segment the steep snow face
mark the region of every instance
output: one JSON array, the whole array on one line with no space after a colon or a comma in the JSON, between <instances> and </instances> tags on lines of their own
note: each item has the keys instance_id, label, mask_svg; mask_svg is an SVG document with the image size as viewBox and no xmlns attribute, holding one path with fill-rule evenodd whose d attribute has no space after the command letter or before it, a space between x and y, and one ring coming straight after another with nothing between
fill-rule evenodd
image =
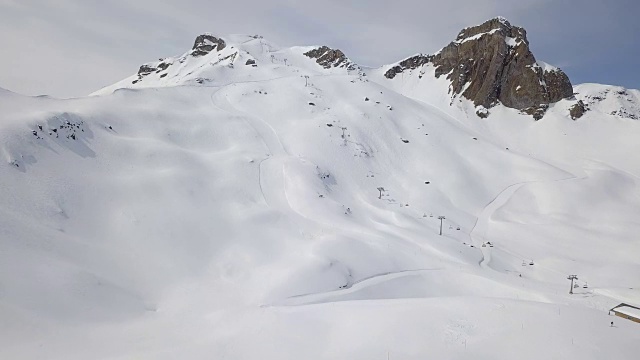
<instances>
[{"instance_id":1,"label":"steep snow face","mask_svg":"<svg viewBox=\"0 0 640 360\"><path fill-rule=\"evenodd\" d=\"M392 79L388 79L385 75L388 71L398 65L395 64L388 65L378 68L369 70L367 74L370 80L410 98L428 103L447 113L454 115L459 115L459 109L450 107L456 102L466 102L462 99L456 93L452 92L451 83L445 76L435 77L436 68L432 63L428 62L428 58L421 54L417 54L413 58L417 59L416 66L403 67L403 71ZM426 60L420 61L421 58Z\"/></svg>"},{"instance_id":2,"label":"steep snow face","mask_svg":"<svg viewBox=\"0 0 640 360\"><path fill-rule=\"evenodd\" d=\"M109 94L118 89L125 88L142 88L187 85L217 86L239 81L260 81L279 78L295 74L299 76L358 73L361 69L340 51L331 49L325 46L281 48L267 41L258 35L232 35L218 38L209 33L198 36L192 49L180 56L164 58L159 61L142 65L138 73L117 83L97 91L93 95ZM331 58L339 58L339 61L327 62L327 55Z\"/></svg>"}]
</instances>

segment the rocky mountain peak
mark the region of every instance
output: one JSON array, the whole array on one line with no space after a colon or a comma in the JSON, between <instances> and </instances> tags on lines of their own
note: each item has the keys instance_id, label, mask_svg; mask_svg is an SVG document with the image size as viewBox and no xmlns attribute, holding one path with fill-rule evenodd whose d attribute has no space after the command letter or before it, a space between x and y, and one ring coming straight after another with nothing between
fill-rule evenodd
<instances>
[{"instance_id":1,"label":"rocky mountain peak","mask_svg":"<svg viewBox=\"0 0 640 360\"><path fill-rule=\"evenodd\" d=\"M192 48L191 55L196 56L203 56L209 53L214 50L221 51L227 46L224 40L216 37L209 33L205 33L197 37Z\"/></svg>"},{"instance_id":2,"label":"rocky mountain peak","mask_svg":"<svg viewBox=\"0 0 640 360\"><path fill-rule=\"evenodd\" d=\"M502 17L497 17L487 21L483 24L466 28L460 31L455 41L460 42L489 33L499 33L505 37L510 37L521 41L525 41L528 45L528 41L526 35L526 30L520 27L512 26L508 20Z\"/></svg>"},{"instance_id":3,"label":"rocky mountain peak","mask_svg":"<svg viewBox=\"0 0 640 360\"><path fill-rule=\"evenodd\" d=\"M356 70L357 66L339 49L333 49L326 46L321 46L303 54L311 59L315 59L318 64L326 69L332 68L345 68L348 70Z\"/></svg>"},{"instance_id":4,"label":"rocky mountain peak","mask_svg":"<svg viewBox=\"0 0 640 360\"><path fill-rule=\"evenodd\" d=\"M529 47L525 29L511 25L505 18L494 18L480 25L461 30L455 40L434 55L418 55L405 60L388 70L385 76L390 79L406 69L413 69L428 64L435 66L435 77L445 76L451 83L451 90L454 95L460 95L472 101L478 109L478 115L484 117L488 114L486 110L500 103L507 107L518 109L538 119L542 118L549 104L573 96L573 87L568 77L562 70L536 60Z\"/></svg>"}]
</instances>

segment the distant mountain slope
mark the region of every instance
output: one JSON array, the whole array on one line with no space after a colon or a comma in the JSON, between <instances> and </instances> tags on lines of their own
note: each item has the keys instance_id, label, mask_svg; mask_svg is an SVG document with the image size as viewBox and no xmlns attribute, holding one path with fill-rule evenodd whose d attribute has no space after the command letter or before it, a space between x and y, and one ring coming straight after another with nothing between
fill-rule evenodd
<instances>
[{"instance_id":1,"label":"distant mountain slope","mask_svg":"<svg viewBox=\"0 0 640 360\"><path fill-rule=\"evenodd\" d=\"M121 88L141 88L184 85L201 85L205 86L220 85L232 82L268 80L292 75L293 69L301 76L307 75L359 73L360 69L340 51L331 49L325 46L280 48L257 35L230 35L223 38L208 34L204 34L197 37L192 49L178 57L163 58L158 61L142 65L137 74L98 91L94 95L107 94Z\"/></svg>"},{"instance_id":2,"label":"distant mountain slope","mask_svg":"<svg viewBox=\"0 0 640 360\"><path fill-rule=\"evenodd\" d=\"M581 84L575 88L576 96L579 99L586 105L586 108L592 110L600 115L611 115L621 119L640 120L640 90L626 89L622 87L596 84Z\"/></svg>"}]
</instances>

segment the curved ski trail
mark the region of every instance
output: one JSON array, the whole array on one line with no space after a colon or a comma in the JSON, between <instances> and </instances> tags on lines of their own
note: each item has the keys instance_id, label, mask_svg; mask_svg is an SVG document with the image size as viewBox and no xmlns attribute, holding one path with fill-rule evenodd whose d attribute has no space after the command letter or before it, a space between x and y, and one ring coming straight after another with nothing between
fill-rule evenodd
<instances>
[{"instance_id":1,"label":"curved ski trail","mask_svg":"<svg viewBox=\"0 0 640 360\"><path fill-rule=\"evenodd\" d=\"M267 157L261 160L259 164L259 183L261 191L266 202L269 206L285 209L290 208L284 189L285 185L284 172L285 162L288 155L277 134L273 128L263 120L246 113L239 110L230 102L225 94L221 94L222 87L212 94L211 99L214 106L222 110L241 117L248 122L250 126L254 129L265 145L268 150ZM282 191L272 191L272 189L282 189Z\"/></svg>"},{"instance_id":2,"label":"curved ski trail","mask_svg":"<svg viewBox=\"0 0 640 360\"><path fill-rule=\"evenodd\" d=\"M487 204L477 218L476 223L470 233L471 238L474 246L481 250L483 257L480 263L480 266L486 268L491 260L491 247L481 247L486 243L488 227L491 217L497 209L506 204L516 191L529 182L523 182L510 185L501 191L492 201Z\"/></svg>"},{"instance_id":3,"label":"curved ski trail","mask_svg":"<svg viewBox=\"0 0 640 360\"><path fill-rule=\"evenodd\" d=\"M491 262L491 247L481 247L488 240L487 235L488 227L491 220L491 216L501 207L506 204L511 197L524 185L535 183L548 183L581 179L586 179L587 177L579 177L573 174L569 178L550 180L534 180L521 182L509 185L499 193L486 205L478 216L474 225L469 235L475 247L479 248L482 253L483 257L479 265L484 268L489 268L488 264ZM513 255L513 253L505 249L501 249L505 251Z\"/></svg>"},{"instance_id":4,"label":"curved ski trail","mask_svg":"<svg viewBox=\"0 0 640 360\"><path fill-rule=\"evenodd\" d=\"M355 293L364 289L396 279L408 276L413 276L425 273L443 270L441 268L427 268L423 269L413 269L382 273L369 276L346 285L338 289L315 293L302 294L293 296L284 299L279 303L273 304L269 306L299 306L332 302L337 301L331 297L342 295Z\"/></svg>"}]
</instances>

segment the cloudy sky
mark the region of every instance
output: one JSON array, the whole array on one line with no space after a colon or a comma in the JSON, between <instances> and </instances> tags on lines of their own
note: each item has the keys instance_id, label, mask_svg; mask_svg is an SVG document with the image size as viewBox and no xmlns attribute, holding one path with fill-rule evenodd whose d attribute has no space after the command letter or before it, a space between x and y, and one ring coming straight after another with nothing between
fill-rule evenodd
<instances>
[{"instance_id":1,"label":"cloudy sky","mask_svg":"<svg viewBox=\"0 0 640 360\"><path fill-rule=\"evenodd\" d=\"M640 2L636 0L445 0L441 1L421 0L329 0L315 1L269 0L188 0L172 1L148 0L0 0L0 87L31 95L47 94L59 97L82 96L135 73L140 64L162 57L181 54L190 48L197 35L205 31L222 35L232 33L258 34L282 46L324 44L341 49L358 64L373 66L394 62L418 52L432 53L450 42L462 28L480 23L497 15L506 16L513 24L526 28L535 57L564 69L574 83L597 82L640 88L640 21L636 20L640 12Z\"/></svg>"}]
</instances>

